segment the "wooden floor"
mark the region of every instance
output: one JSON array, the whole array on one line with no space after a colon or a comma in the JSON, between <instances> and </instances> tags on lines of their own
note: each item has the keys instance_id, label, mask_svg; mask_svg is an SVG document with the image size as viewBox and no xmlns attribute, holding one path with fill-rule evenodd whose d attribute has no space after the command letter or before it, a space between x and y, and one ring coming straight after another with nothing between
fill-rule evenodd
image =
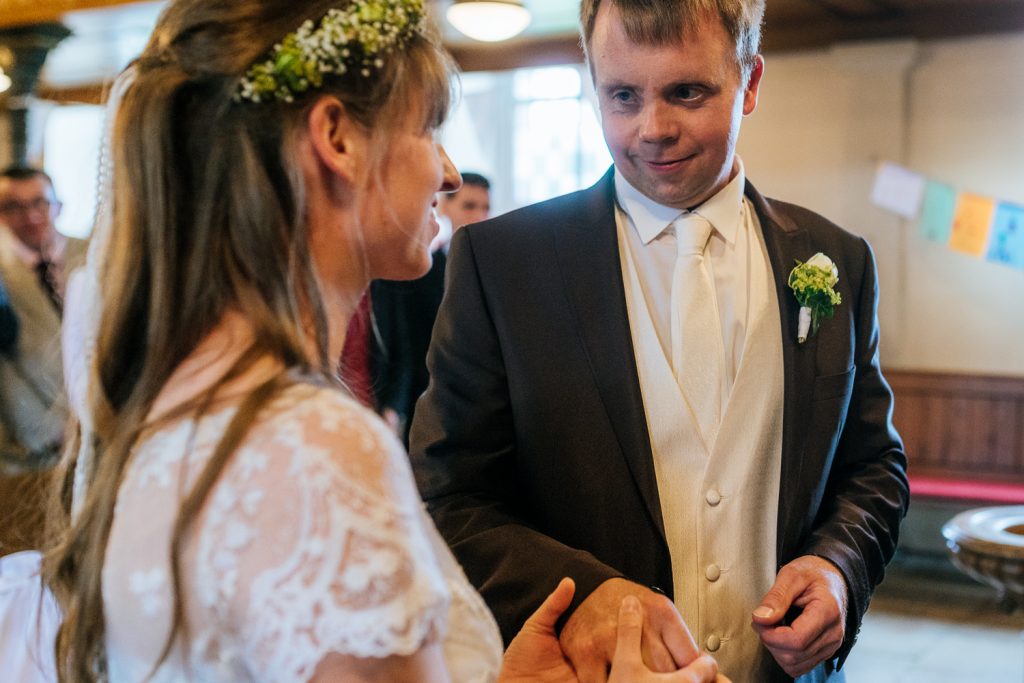
<instances>
[{"instance_id":1,"label":"wooden floor","mask_svg":"<svg viewBox=\"0 0 1024 683\"><path fill-rule=\"evenodd\" d=\"M891 567L888 578L879 588L867 615L858 641L845 667L848 683L1024 683L1024 614L1007 614L1000 609L994 590L961 578L951 567L937 573L928 566L904 559Z\"/></svg>"}]
</instances>

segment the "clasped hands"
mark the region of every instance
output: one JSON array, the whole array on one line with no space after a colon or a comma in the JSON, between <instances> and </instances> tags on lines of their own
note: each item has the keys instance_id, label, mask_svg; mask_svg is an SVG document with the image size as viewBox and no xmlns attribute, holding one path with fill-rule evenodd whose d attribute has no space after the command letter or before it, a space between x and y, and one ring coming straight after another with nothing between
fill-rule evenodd
<instances>
[{"instance_id":1,"label":"clasped hands","mask_svg":"<svg viewBox=\"0 0 1024 683\"><path fill-rule=\"evenodd\" d=\"M728 683L712 657L700 653L685 624L669 598L624 579L607 580L582 602L557 637L554 625L572 600L574 584L565 578L526 623L506 652L501 683ZM832 656L842 644L845 626L846 592L844 578L832 564L818 557L802 557L785 566L753 615L753 627L766 647L786 673L796 677L813 669L817 664ZM803 610L790 624L784 621L791 606Z\"/></svg>"},{"instance_id":2,"label":"clasped hands","mask_svg":"<svg viewBox=\"0 0 1024 683\"><path fill-rule=\"evenodd\" d=\"M623 579L614 579L604 582L580 605L567 622L560 639L555 634L555 623L571 602L575 588L571 579L563 579L508 646L499 683L644 683L728 683L728 679L717 675L717 664L709 655L699 655L693 640L674 607L667 598ZM652 651L657 652L657 671L650 670L644 658Z\"/></svg>"}]
</instances>

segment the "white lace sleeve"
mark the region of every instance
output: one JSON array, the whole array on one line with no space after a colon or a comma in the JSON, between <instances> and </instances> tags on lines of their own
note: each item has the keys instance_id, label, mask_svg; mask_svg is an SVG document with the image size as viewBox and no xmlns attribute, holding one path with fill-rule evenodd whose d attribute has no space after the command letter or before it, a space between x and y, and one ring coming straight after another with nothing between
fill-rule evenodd
<instances>
[{"instance_id":1,"label":"white lace sleeve","mask_svg":"<svg viewBox=\"0 0 1024 683\"><path fill-rule=\"evenodd\" d=\"M208 661L245 662L254 681L307 681L320 661L331 652L370 658L411 654L428 642L443 635L450 597L442 571L430 543L410 467L399 443L373 415L333 391L302 388L281 399L286 406L252 432L215 488L203 514L196 549L196 605L215 625L193 643Z\"/></svg>"}]
</instances>

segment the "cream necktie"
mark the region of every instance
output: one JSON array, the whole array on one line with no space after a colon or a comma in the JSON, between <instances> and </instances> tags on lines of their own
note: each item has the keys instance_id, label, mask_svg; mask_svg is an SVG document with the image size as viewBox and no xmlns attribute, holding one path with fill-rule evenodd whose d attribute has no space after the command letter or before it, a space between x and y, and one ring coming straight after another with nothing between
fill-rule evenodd
<instances>
[{"instance_id":1,"label":"cream necktie","mask_svg":"<svg viewBox=\"0 0 1024 683\"><path fill-rule=\"evenodd\" d=\"M693 213L685 213L675 221L677 256L673 278L671 299L672 364L679 384L691 409L709 453L716 439L720 421L724 351L716 297L711 276L705 260L704 253L713 227L705 218Z\"/></svg>"}]
</instances>

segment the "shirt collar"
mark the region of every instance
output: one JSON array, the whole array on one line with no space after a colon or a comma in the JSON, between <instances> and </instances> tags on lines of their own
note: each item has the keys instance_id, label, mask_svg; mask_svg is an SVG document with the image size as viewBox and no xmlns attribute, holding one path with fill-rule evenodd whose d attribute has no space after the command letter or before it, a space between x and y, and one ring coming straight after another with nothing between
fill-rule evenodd
<instances>
[{"instance_id":1,"label":"shirt collar","mask_svg":"<svg viewBox=\"0 0 1024 683\"><path fill-rule=\"evenodd\" d=\"M23 262L28 268L33 268L42 261L44 255L30 248L20 241L5 225L0 228L4 233L10 248L19 260ZM50 261L60 263L62 260L66 245L66 240L64 236L55 230L46 255Z\"/></svg>"},{"instance_id":2,"label":"shirt collar","mask_svg":"<svg viewBox=\"0 0 1024 683\"><path fill-rule=\"evenodd\" d=\"M661 234L674 220L686 212L657 203L632 186L616 167L614 174L616 197L620 208L628 215L643 243L648 244ZM738 172L720 191L692 211L708 220L716 231L730 244L735 242L741 219L745 174L742 161L736 156Z\"/></svg>"}]
</instances>

